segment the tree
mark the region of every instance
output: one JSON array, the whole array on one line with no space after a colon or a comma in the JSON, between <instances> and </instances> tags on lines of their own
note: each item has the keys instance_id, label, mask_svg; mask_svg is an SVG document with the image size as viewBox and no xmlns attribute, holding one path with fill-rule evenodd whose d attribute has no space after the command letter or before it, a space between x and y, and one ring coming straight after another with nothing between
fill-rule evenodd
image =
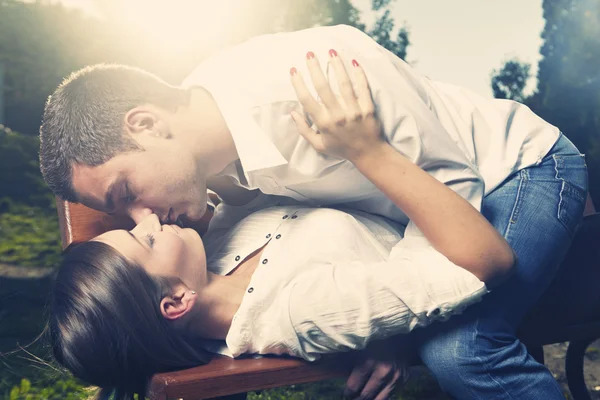
<instances>
[{"instance_id":1,"label":"tree","mask_svg":"<svg viewBox=\"0 0 600 400\"><path fill-rule=\"evenodd\" d=\"M506 61L501 69L492 71L492 80L491 84L493 92L495 98L515 100L516 101L523 102L525 98L523 91L530 77L530 64L520 62L518 59L514 58L513 59Z\"/></svg>"},{"instance_id":2,"label":"tree","mask_svg":"<svg viewBox=\"0 0 600 400\"><path fill-rule=\"evenodd\" d=\"M98 29L98 22L85 16L80 12L55 4L43 4L10 0L0 0L0 61L4 62L6 68L5 87L5 125L27 134L37 134L44 105L47 97L68 73L89 63L100 62L104 52L102 42L103 36Z\"/></svg>"},{"instance_id":3,"label":"tree","mask_svg":"<svg viewBox=\"0 0 600 400\"><path fill-rule=\"evenodd\" d=\"M543 0L545 25L542 35L544 42L541 49L542 59L539 63L537 91L527 102L540 116L560 128L578 147L582 152L586 153L589 172L590 191L597 205L600 204L600 71L598 67L600 63L600 0Z\"/></svg>"},{"instance_id":4,"label":"tree","mask_svg":"<svg viewBox=\"0 0 600 400\"><path fill-rule=\"evenodd\" d=\"M372 0L373 11L383 13L369 32L360 19L360 13L349 0L239 0L232 9L228 24L231 28L214 32L206 31L198 21L188 22L187 32L198 33L180 37L177 46L155 42L142 33L132 30L131 17L122 11L125 2L121 0L96 0L95 4L103 18L87 16L79 10L67 8L58 2L38 1L0 0L0 59L6 66L5 104L6 125L25 134L35 135L38 131L45 101L65 76L83 66L103 62L123 63L140 67L157 74L175 85L196 65L218 47L234 44L255 35L283 31L290 31L323 25L348 24L371 34L379 43L404 59L409 42L408 31L403 27L393 39L394 22L389 11L392 0ZM145 25L157 31L161 21L144 21ZM149 2L147 8L160 3Z\"/></svg>"},{"instance_id":5,"label":"tree","mask_svg":"<svg viewBox=\"0 0 600 400\"><path fill-rule=\"evenodd\" d=\"M376 12L383 10L382 15L378 17L373 28L367 33L372 37L381 45L396 55L406 61L407 49L410 43L409 36L409 32L406 26L401 27L398 32L394 41L391 36L395 25L394 21L391 17L390 5L394 0L372 0L372 10Z\"/></svg>"}]
</instances>

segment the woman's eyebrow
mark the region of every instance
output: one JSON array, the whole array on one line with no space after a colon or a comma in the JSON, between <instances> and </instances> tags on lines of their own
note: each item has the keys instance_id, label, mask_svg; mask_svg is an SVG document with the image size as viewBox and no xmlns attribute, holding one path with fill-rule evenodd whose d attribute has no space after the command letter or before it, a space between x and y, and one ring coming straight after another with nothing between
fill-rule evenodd
<instances>
[{"instance_id":1,"label":"woman's eyebrow","mask_svg":"<svg viewBox=\"0 0 600 400\"><path fill-rule=\"evenodd\" d=\"M147 247L134 235L133 234L131 231L127 231L128 234L133 238L142 246L145 248Z\"/></svg>"}]
</instances>

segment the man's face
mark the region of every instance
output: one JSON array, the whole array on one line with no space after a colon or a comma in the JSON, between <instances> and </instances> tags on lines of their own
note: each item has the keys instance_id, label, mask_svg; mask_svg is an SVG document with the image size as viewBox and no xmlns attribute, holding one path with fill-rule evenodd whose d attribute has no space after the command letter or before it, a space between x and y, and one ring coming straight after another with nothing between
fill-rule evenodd
<instances>
[{"instance_id":1,"label":"man's face","mask_svg":"<svg viewBox=\"0 0 600 400\"><path fill-rule=\"evenodd\" d=\"M73 185L83 204L89 207L109 213L128 214L138 223L145 217L152 213L157 214L163 223L175 221L180 215L192 220L200 219L206 210L207 192L205 177L198 167L190 152L171 141L163 141L161 146L144 146L144 151L119 154L102 165L95 167L77 164L73 166Z\"/></svg>"}]
</instances>

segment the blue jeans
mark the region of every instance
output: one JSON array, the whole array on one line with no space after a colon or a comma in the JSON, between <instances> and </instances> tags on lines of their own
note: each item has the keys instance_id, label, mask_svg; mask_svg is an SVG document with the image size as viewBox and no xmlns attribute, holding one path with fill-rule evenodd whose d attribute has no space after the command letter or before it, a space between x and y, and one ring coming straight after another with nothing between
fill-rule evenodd
<instances>
[{"instance_id":1,"label":"blue jeans","mask_svg":"<svg viewBox=\"0 0 600 400\"><path fill-rule=\"evenodd\" d=\"M444 391L458 399L514 399L541 400L564 399L561 389L546 367L535 361L516 337L516 330L523 317L551 282L560 261L565 255L575 230L582 217L587 191L587 172L584 158L568 139L562 135L549 153L539 164L516 172L484 199L482 212L498 231L502 233L517 255L516 271L508 280L492 290L481 302L467 309L464 313L449 320L415 332L421 358L437 379Z\"/></svg>"}]
</instances>

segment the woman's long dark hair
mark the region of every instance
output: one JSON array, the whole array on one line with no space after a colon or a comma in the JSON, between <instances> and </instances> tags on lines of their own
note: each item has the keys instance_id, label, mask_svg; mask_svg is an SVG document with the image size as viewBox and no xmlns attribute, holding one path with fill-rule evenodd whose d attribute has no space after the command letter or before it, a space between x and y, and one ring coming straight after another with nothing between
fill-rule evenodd
<instances>
[{"instance_id":1,"label":"woman's long dark hair","mask_svg":"<svg viewBox=\"0 0 600 400\"><path fill-rule=\"evenodd\" d=\"M102 388L102 397L114 394L116 399L132 399L135 393L144 396L150 379L154 373L186 368L206 363L210 356L192 341L174 330L160 313L160 301L173 285L173 279L151 276L139 266L131 262L106 243L91 241L74 246L66 251L56 278L50 310L50 337L55 359L80 379Z\"/></svg>"}]
</instances>

